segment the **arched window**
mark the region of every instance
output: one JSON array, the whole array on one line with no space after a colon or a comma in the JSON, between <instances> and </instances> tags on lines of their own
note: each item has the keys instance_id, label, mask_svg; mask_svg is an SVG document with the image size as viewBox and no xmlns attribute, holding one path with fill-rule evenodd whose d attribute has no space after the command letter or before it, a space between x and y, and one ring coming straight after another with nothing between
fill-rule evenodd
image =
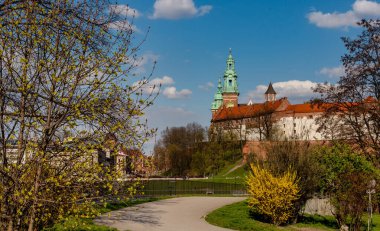
<instances>
[{"instance_id":1,"label":"arched window","mask_svg":"<svg viewBox=\"0 0 380 231\"><path fill-rule=\"evenodd\" d=\"M232 80L229 80L229 86L232 86Z\"/></svg>"}]
</instances>

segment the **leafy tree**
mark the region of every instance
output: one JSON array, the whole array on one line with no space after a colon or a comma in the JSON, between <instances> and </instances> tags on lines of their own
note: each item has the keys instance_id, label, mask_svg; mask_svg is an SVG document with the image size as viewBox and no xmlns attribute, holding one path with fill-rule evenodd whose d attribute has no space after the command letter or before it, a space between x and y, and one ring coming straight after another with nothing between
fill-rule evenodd
<instances>
[{"instance_id":1,"label":"leafy tree","mask_svg":"<svg viewBox=\"0 0 380 231\"><path fill-rule=\"evenodd\" d=\"M321 178L321 187L325 194L329 196L332 204L335 208L334 216L336 217L338 223L341 227L348 224L350 230L360 230L362 215L368 205L367 190L374 189L373 181L379 179L379 173L372 163L366 160L363 155L352 150L348 145L342 144L336 144L331 147L324 147L317 150L318 158L320 163L324 170L320 176Z\"/></svg>"},{"instance_id":2,"label":"leafy tree","mask_svg":"<svg viewBox=\"0 0 380 231\"><path fill-rule=\"evenodd\" d=\"M267 220L275 225L279 225L287 222L294 214L294 204L299 196L300 189L297 183L296 174L290 170L284 173L284 175L276 177L266 169L255 165L251 163L251 171L247 178L247 183L249 196L248 201L249 205L256 216L261 216L262 220Z\"/></svg>"},{"instance_id":3,"label":"leafy tree","mask_svg":"<svg viewBox=\"0 0 380 231\"><path fill-rule=\"evenodd\" d=\"M331 138L348 140L359 146L363 153L367 153L378 165L380 156L380 53L380 20L363 20L358 24L364 29L357 39L343 38L344 44L348 52L341 59L344 67L345 73L335 85L325 84L321 84L314 90L321 94L321 98L315 101L321 103L326 108L326 112L320 121L321 129L333 131Z\"/></svg>"},{"instance_id":4,"label":"leafy tree","mask_svg":"<svg viewBox=\"0 0 380 231\"><path fill-rule=\"evenodd\" d=\"M126 188L114 180L118 173L97 163L96 158L96 151L104 148L106 134L115 134L119 142L126 147L139 147L150 132L139 119L143 113L143 109L152 103L149 97L142 96L141 89L147 80L142 81L138 86L133 86L128 76L129 71L136 66L134 62L138 46L133 45L133 26L129 24L120 30L113 30L112 23L122 19L111 10L108 0L76 0L38 1L27 0L23 1L0 1L0 176L0 230L38 230L68 215L79 216L93 216L91 206L93 201L100 201L119 191L134 192L133 186Z\"/></svg>"},{"instance_id":5,"label":"leafy tree","mask_svg":"<svg viewBox=\"0 0 380 231\"><path fill-rule=\"evenodd\" d=\"M271 143L267 145L266 150L267 156L266 160L261 160L262 164L271 172L276 176L280 176L286 173L290 167L294 170L298 180L298 185L300 190L298 199L295 203L294 217L296 218L301 208L305 205L307 200L313 197L315 193L319 192L320 174L322 170L316 157L314 150L320 146L314 146L308 141L285 140Z\"/></svg>"}]
</instances>

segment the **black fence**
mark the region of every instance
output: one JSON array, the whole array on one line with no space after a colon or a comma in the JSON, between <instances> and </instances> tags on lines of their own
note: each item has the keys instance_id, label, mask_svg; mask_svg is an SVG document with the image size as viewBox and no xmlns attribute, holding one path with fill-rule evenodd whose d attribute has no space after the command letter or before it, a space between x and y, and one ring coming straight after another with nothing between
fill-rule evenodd
<instances>
[{"instance_id":1,"label":"black fence","mask_svg":"<svg viewBox=\"0 0 380 231\"><path fill-rule=\"evenodd\" d=\"M246 189L245 185L238 183L225 183L209 182L194 180L169 179L167 180L145 180L141 181L140 187L141 196L149 196L153 197L156 196L179 195L237 195L246 195Z\"/></svg>"}]
</instances>

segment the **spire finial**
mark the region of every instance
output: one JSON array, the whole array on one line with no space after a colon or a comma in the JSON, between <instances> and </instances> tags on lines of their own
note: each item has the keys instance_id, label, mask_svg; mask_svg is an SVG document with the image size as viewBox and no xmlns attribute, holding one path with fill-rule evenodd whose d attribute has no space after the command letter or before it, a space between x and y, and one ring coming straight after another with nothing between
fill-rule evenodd
<instances>
[{"instance_id":1,"label":"spire finial","mask_svg":"<svg viewBox=\"0 0 380 231\"><path fill-rule=\"evenodd\" d=\"M232 52L232 48L229 48L229 54L231 55Z\"/></svg>"}]
</instances>

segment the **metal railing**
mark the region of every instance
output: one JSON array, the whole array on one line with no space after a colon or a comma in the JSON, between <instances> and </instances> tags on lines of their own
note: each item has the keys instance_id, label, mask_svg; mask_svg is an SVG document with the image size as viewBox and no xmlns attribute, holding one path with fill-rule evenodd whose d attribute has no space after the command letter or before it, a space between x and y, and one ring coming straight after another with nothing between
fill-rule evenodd
<instances>
[{"instance_id":1,"label":"metal railing","mask_svg":"<svg viewBox=\"0 0 380 231\"><path fill-rule=\"evenodd\" d=\"M141 192L141 196L153 196L190 195L229 195L246 195L246 188L244 184L238 183L225 183L211 182L195 180L190 180L180 179L172 178L174 179L156 180L141 180L138 192L139 191Z\"/></svg>"}]
</instances>

